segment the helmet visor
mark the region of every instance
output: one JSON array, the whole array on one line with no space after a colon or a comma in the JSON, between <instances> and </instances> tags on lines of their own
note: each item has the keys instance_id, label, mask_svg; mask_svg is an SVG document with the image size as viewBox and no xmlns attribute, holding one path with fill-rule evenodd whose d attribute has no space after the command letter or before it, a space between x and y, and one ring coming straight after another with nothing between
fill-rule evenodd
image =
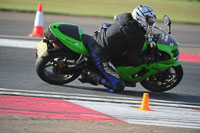
<instances>
[{"instance_id":1,"label":"helmet visor","mask_svg":"<svg viewBox=\"0 0 200 133\"><path fill-rule=\"evenodd\" d=\"M150 26L154 26L155 22L155 18L148 16L147 15L146 20L147 24Z\"/></svg>"}]
</instances>

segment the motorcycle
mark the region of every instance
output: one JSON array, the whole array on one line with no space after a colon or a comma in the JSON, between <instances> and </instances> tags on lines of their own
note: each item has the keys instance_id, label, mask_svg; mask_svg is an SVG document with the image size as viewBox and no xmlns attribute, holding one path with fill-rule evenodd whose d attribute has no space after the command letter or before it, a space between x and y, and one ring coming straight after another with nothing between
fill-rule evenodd
<instances>
[{"instance_id":1,"label":"motorcycle","mask_svg":"<svg viewBox=\"0 0 200 133\"><path fill-rule=\"evenodd\" d=\"M49 25L48 31L45 32L45 37L37 44L36 59L37 57L35 65L37 74L43 81L51 84L60 85L68 83L73 81L83 74L83 70L88 69L99 74L97 69L90 59L90 55L85 45L88 43L91 36L84 33L80 27L76 25L69 23L54 23ZM126 86L131 87L136 87L136 83L140 83L143 87L150 91L155 92L162 92L167 91L173 88L179 84L182 79L183 75L183 69L179 61L179 48L178 43L171 35L171 20L166 14L164 17L164 24L169 26L169 33L159 27L154 27L155 32L151 32L152 39L156 42L156 47L150 49L147 41L145 42L141 52L145 52L145 57L152 57L156 60L151 63L146 63L135 67L133 66L129 66L121 63L119 58L117 63L111 60L122 80L124 80ZM121 56L123 60L125 58L126 52ZM90 83L94 85L98 85L99 84ZM80 81L84 82L80 78Z\"/></svg>"}]
</instances>

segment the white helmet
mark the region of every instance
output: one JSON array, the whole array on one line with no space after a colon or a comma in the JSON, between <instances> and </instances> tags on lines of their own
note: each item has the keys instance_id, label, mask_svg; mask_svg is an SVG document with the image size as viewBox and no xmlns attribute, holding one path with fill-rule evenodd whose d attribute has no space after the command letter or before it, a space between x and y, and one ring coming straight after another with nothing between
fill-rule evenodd
<instances>
[{"instance_id":1,"label":"white helmet","mask_svg":"<svg viewBox=\"0 0 200 133\"><path fill-rule=\"evenodd\" d=\"M137 20L140 25L141 25L147 32L148 28L152 28L155 24L156 20L156 15L152 8L151 8L147 6L146 6L141 5L137 7L133 10L132 15L135 20Z\"/></svg>"}]
</instances>

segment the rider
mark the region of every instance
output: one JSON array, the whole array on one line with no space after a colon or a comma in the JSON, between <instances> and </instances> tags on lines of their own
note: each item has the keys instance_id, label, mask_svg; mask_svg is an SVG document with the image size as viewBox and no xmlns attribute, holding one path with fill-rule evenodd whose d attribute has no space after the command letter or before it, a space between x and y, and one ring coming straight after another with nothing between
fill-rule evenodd
<instances>
[{"instance_id":1,"label":"rider","mask_svg":"<svg viewBox=\"0 0 200 133\"><path fill-rule=\"evenodd\" d=\"M152 8L146 6L140 5L134 9L132 13L126 13L120 14L114 18L114 24L103 24L99 31L96 31L94 35L90 40L87 47L92 56L92 59L96 66L104 77L99 77L95 74L91 72L86 72L85 75L93 82L97 83L102 84L106 87L108 91L112 92L123 91L125 86L125 82L121 79L113 65L108 61L119 58L126 50L127 52L126 59L126 63L133 66L137 66L143 63L147 63L147 59L140 53L146 38L146 34L150 31L154 25L156 21L156 15ZM152 42L148 44L156 44Z\"/></svg>"}]
</instances>

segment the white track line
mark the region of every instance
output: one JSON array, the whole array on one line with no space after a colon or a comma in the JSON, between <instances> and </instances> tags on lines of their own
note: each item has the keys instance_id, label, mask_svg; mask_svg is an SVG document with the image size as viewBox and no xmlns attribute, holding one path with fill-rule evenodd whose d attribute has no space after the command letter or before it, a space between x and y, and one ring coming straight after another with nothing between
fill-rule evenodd
<instances>
[{"instance_id":1,"label":"white track line","mask_svg":"<svg viewBox=\"0 0 200 133\"><path fill-rule=\"evenodd\" d=\"M84 101L103 102L113 103L126 104L130 104L133 106L142 104L141 103L142 98L138 98L132 97L134 98L126 97L119 97L113 96L115 97L107 96L92 95L84 94L65 93L52 92L36 91L24 90L14 89L0 88L0 94L15 95L29 96L40 97L46 97L53 98L66 99ZM151 105L156 106L162 106L180 108L200 108L200 104L195 103L183 102L166 101L162 100L158 100L150 99L150 101Z\"/></svg>"},{"instance_id":2,"label":"white track line","mask_svg":"<svg viewBox=\"0 0 200 133\"><path fill-rule=\"evenodd\" d=\"M41 42L39 41L22 40L19 40L15 39L17 40L9 39L0 39L0 46L11 47L21 48L25 48L36 49L37 43Z\"/></svg>"}]
</instances>

